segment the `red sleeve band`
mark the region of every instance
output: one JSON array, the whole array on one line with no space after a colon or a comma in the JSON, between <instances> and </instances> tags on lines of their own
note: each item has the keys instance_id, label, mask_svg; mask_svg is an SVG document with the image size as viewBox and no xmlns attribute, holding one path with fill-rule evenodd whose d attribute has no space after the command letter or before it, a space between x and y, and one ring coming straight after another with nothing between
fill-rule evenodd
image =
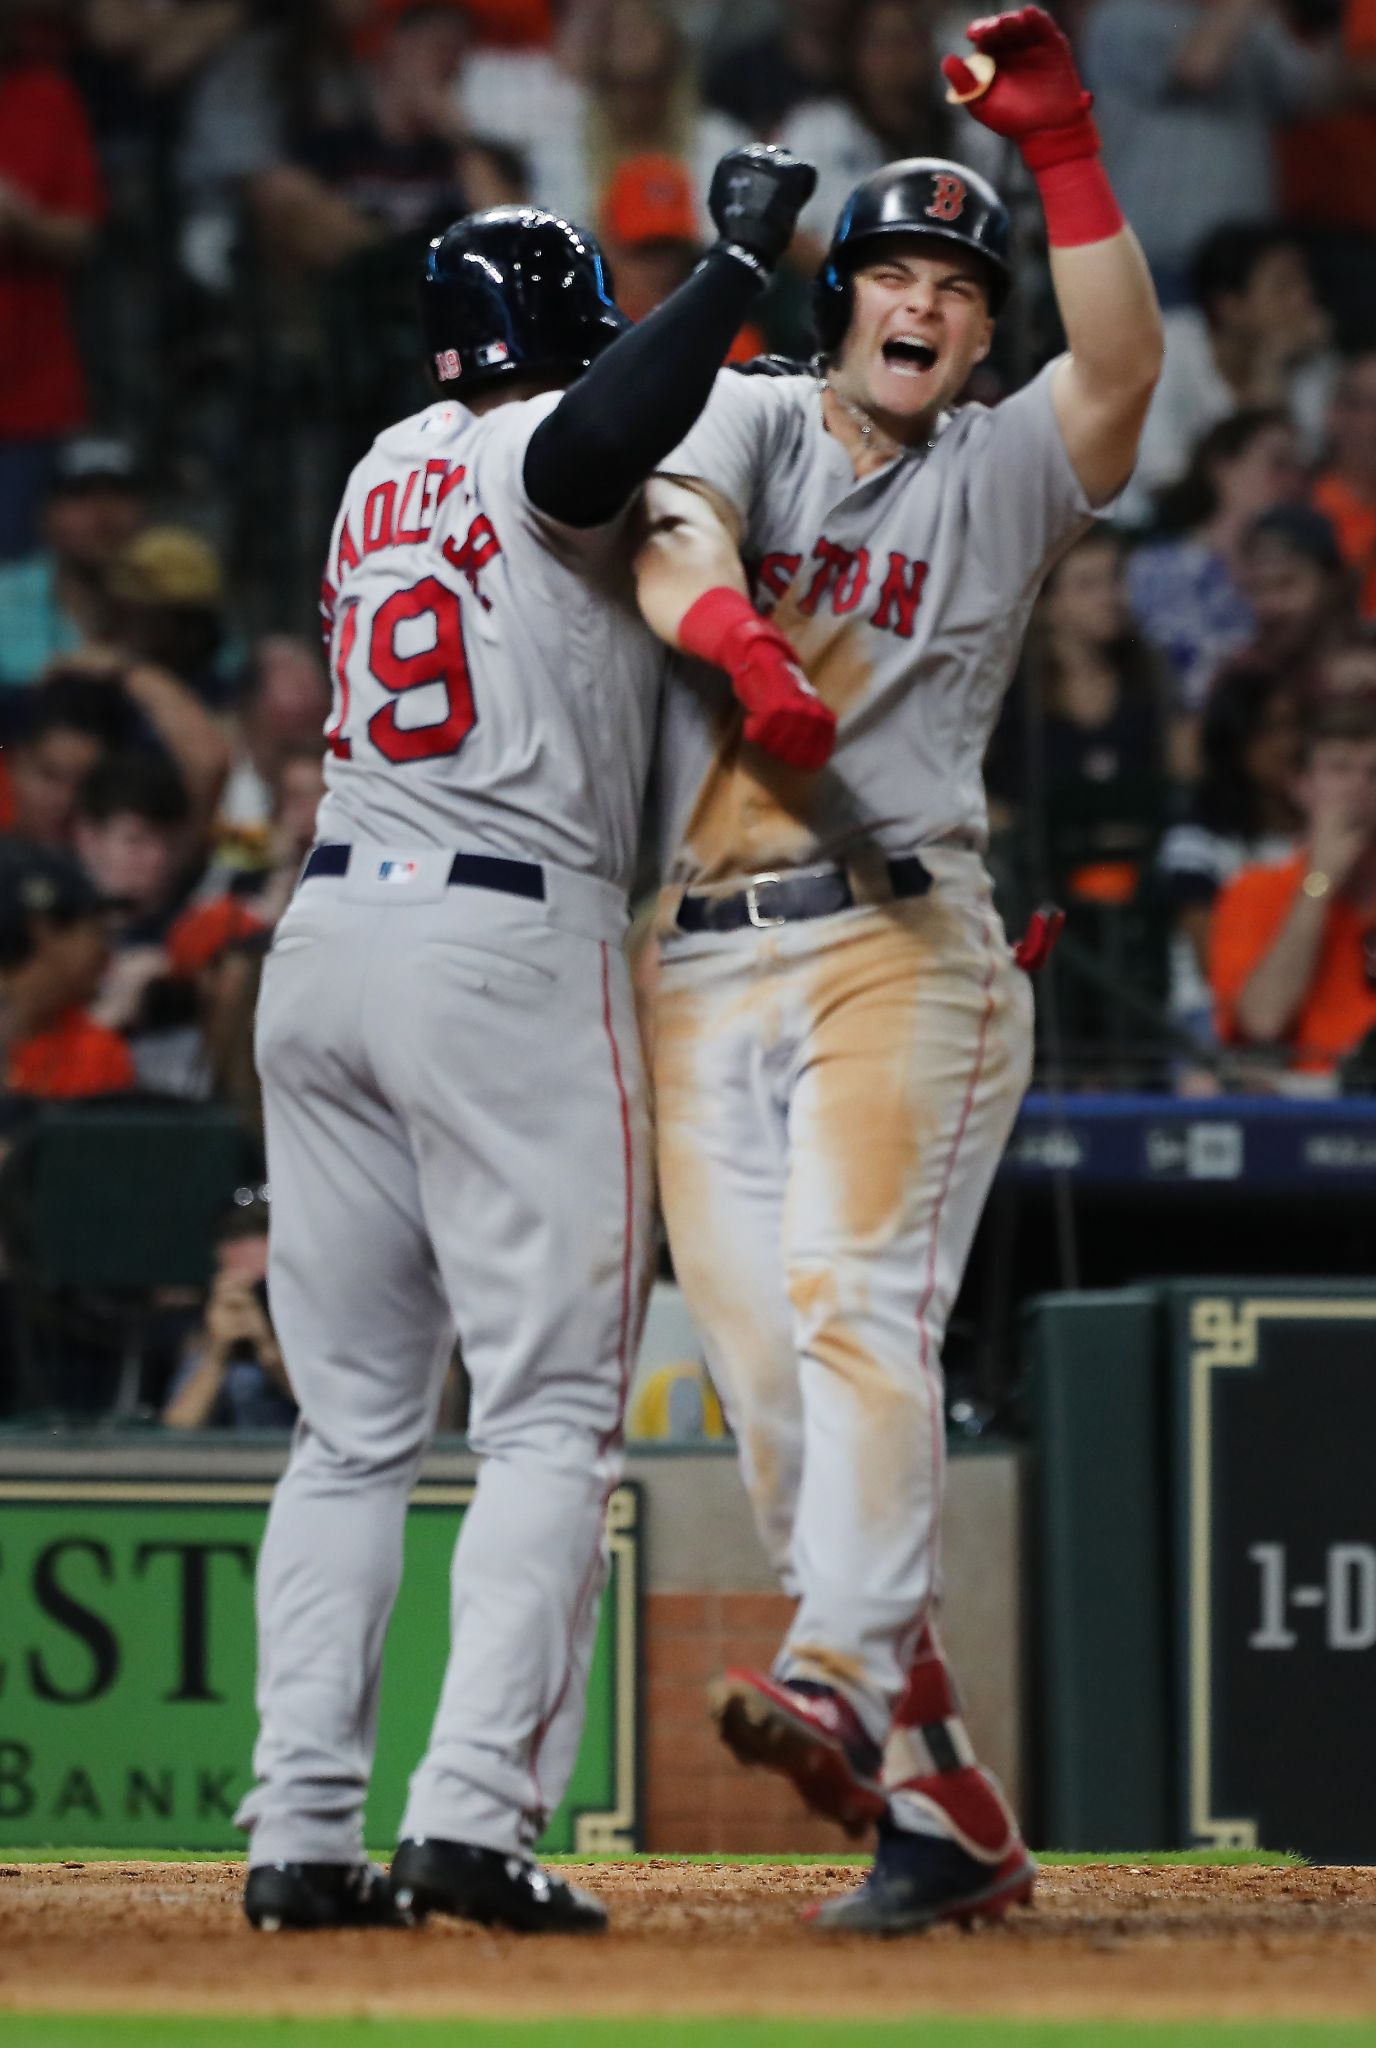
<instances>
[{"instance_id":1,"label":"red sleeve band","mask_svg":"<svg viewBox=\"0 0 1376 2048\"><path fill-rule=\"evenodd\" d=\"M1099 154L1100 138L1093 117L1087 111L1079 120L1025 137L1021 151L1035 178L1043 206L1050 246L1063 248L1083 246L1114 238L1125 226L1124 217L1110 185Z\"/></svg>"},{"instance_id":2,"label":"red sleeve band","mask_svg":"<svg viewBox=\"0 0 1376 2048\"><path fill-rule=\"evenodd\" d=\"M683 651L729 671L733 665L732 659L743 643L757 637L776 637L775 631L757 612L747 597L725 586L719 586L699 597L684 615L678 633L678 643Z\"/></svg>"}]
</instances>

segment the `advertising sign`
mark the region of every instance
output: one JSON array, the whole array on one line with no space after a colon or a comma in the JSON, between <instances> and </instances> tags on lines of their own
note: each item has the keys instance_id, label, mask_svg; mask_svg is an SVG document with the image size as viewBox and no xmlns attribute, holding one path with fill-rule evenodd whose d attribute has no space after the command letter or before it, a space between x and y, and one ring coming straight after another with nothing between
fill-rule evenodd
<instances>
[{"instance_id":1,"label":"advertising sign","mask_svg":"<svg viewBox=\"0 0 1376 2048\"><path fill-rule=\"evenodd\" d=\"M0 1848L54 1845L241 1850L232 1816L248 1784L255 1731L253 1575L271 1490L266 1484L233 1482L15 1482L0 1482ZM569 1792L542 1845L546 1852L630 1850L638 1844L639 1496L628 1484L613 1495L608 1520L612 1565L591 1672L587 1725ZM395 1841L409 1777L425 1746L448 1650L450 1560L471 1484L421 1484L408 1519L404 1576L385 1652L377 1759L365 1830L368 1843L385 1852Z\"/></svg>"}]
</instances>

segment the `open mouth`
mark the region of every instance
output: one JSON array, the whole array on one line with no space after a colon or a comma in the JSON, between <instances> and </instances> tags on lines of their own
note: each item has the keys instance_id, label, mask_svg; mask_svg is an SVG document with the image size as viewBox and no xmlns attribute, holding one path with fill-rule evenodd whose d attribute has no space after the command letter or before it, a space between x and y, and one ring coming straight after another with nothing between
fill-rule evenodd
<instances>
[{"instance_id":1,"label":"open mouth","mask_svg":"<svg viewBox=\"0 0 1376 2048\"><path fill-rule=\"evenodd\" d=\"M916 336L895 336L884 344L882 353L886 365L899 374L922 377L933 369L938 359L936 349Z\"/></svg>"}]
</instances>

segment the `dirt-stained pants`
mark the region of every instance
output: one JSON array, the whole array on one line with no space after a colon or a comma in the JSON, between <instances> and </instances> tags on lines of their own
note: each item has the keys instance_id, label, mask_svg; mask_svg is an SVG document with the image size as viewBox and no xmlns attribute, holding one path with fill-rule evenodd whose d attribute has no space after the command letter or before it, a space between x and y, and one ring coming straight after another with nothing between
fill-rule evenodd
<instances>
[{"instance_id":1,"label":"dirt-stained pants","mask_svg":"<svg viewBox=\"0 0 1376 2048\"><path fill-rule=\"evenodd\" d=\"M1032 1004L1027 980L1013 961L981 867L954 860L929 895L762 930L664 938L655 1025L655 1082L662 1199L676 1269L737 1439L760 1530L785 1587L800 1603L774 1671L839 1686L882 1743L940 1592L939 1535L944 1463L941 1343L981 1210L1030 1075Z\"/></svg>"}]
</instances>

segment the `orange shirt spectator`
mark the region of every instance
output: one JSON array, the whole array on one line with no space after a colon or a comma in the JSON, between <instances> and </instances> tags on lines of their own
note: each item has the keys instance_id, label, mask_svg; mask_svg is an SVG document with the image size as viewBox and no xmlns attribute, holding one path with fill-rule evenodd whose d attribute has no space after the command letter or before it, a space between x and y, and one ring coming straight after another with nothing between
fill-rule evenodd
<instances>
[{"instance_id":1,"label":"orange shirt spectator","mask_svg":"<svg viewBox=\"0 0 1376 2048\"><path fill-rule=\"evenodd\" d=\"M1306 736L1304 760L1294 791L1305 825L1302 849L1284 864L1244 868L1222 894L1215 911L1210 944L1210 979L1217 1007L1218 1036L1224 1041L1287 1052L1289 1065L1302 1071L1326 1073L1376 1029L1376 708L1358 698L1337 700L1317 715Z\"/></svg>"},{"instance_id":2,"label":"orange shirt spectator","mask_svg":"<svg viewBox=\"0 0 1376 2048\"><path fill-rule=\"evenodd\" d=\"M1341 897L1329 909L1316 971L1287 1036L1298 1049L1291 1064L1301 1071L1326 1072L1376 1026L1376 982L1368 978L1376 969L1376 911L1364 915ZM1310 864L1304 852L1279 865L1246 867L1222 893L1214 913L1210 947L1210 976L1216 1000L1219 1037L1236 1044L1243 1038L1236 1021L1236 1003L1241 990L1275 941L1297 898Z\"/></svg>"},{"instance_id":3,"label":"orange shirt spectator","mask_svg":"<svg viewBox=\"0 0 1376 2048\"><path fill-rule=\"evenodd\" d=\"M5 1064L7 1086L16 1093L44 1098L68 1098L128 1090L136 1082L131 1049L120 1035L94 1021L87 1010L97 994L110 957L106 920L113 907L76 862L65 854L13 838L0 844L0 981L11 1034Z\"/></svg>"},{"instance_id":4,"label":"orange shirt spectator","mask_svg":"<svg viewBox=\"0 0 1376 2048\"><path fill-rule=\"evenodd\" d=\"M135 1083L135 1071L131 1051L123 1036L95 1022L81 1008L72 1008L41 1030L10 1048L6 1083L13 1093L48 1099L69 1099L129 1090Z\"/></svg>"},{"instance_id":5,"label":"orange shirt spectator","mask_svg":"<svg viewBox=\"0 0 1376 2048\"><path fill-rule=\"evenodd\" d=\"M1330 521L1338 540L1340 551L1357 583L1364 617L1376 617L1376 348L1367 347L1345 360L1329 405L1328 438L1331 451L1330 467L1314 486L1313 502Z\"/></svg>"},{"instance_id":6,"label":"orange shirt spectator","mask_svg":"<svg viewBox=\"0 0 1376 2048\"><path fill-rule=\"evenodd\" d=\"M218 958L227 947L264 932L268 927L239 897L226 893L192 905L178 917L168 934L166 948L172 974L189 980Z\"/></svg>"},{"instance_id":7,"label":"orange shirt spectator","mask_svg":"<svg viewBox=\"0 0 1376 2048\"><path fill-rule=\"evenodd\" d=\"M1312 491L1312 501L1333 526L1345 562L1357 573L1359 581L1359 604L1364 618L1376 618L1376 503L1361 496L1352 484L1333 471L1318 479Z\"/></svg>"}]
</instances>

